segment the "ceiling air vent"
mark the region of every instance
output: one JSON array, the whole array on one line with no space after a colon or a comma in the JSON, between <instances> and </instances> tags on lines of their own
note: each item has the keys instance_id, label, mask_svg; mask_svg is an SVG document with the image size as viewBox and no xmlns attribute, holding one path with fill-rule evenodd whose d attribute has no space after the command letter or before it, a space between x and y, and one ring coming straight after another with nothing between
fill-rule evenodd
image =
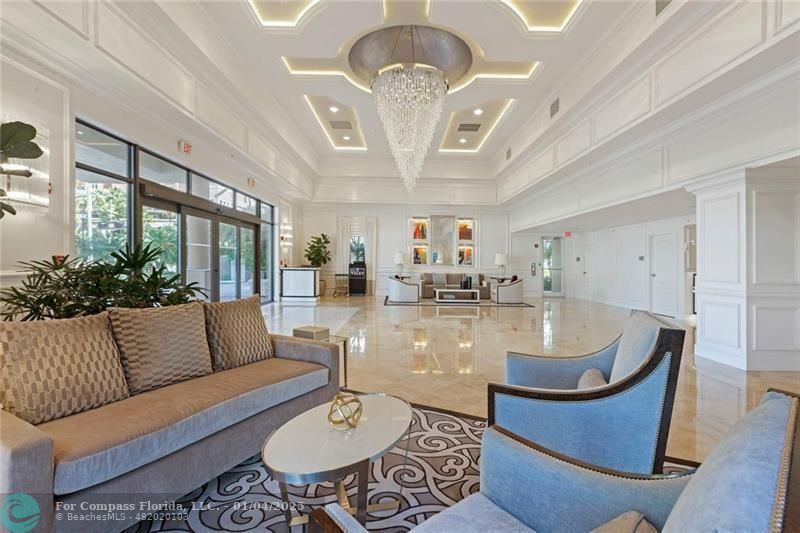
<instances>
[{"instance_id":1,"label":"ceiling air vent","mask_svg":"<svg viewBox=\"0 0 800 533\"><path fill-rule=\"evenodd\" d=\"M655 3L656 16L657 16L670 4L672 0L656 0Z\"/></svg>"},{"instance_id":2,"label":"ceiling air vent","mask_svg":"<svg viewBox=\"0 0 800 533\"><path fill-rule=\"evenodd\" d=\"M512 155L512 151L510 147L509 147L506 152L506 159L507 161L511 159Z\"/></svg>"},{"instance_id":3,"label":"ceiling air vent","mask_svg":"<svg viewBox=\"0 0 800 533\"><path fill-rule=\"evenodd\" d=\"M330 121L331 128L335 130L353 130L352 126L351 121L341 120L339 121Z\"/></svg>"},{"instance_id":4,"label":"ceiling air vent","mask_svg":"<svg viewBox=\"0 0 800 533\"><path fill-rule=\"evenodd\" d=\"M458 127L458 132L477 132L480 128L482 124L476 123L461 123Z\"/></svg>"},{"instance_id":5,"label":"ceiling air vent","mask_svg":"<svg viewBox=\"0 0 800 533\"><path fill-rule=\"evenodd\" d=\"M550 118L553 118L558 112L560 103L559 98L557 98L551 103L550 108Z\"/></svg>"}]
</instances>

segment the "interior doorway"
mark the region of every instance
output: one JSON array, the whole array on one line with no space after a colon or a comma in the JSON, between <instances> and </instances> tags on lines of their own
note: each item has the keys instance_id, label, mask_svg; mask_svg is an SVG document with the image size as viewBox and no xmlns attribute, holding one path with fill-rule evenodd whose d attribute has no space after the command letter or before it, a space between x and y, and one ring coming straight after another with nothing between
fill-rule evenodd
<instances>
[{"instance_id":1,"label":"interior doorway","mask_svg":"<svg viewBox=\"0 0 800 533\"><path fill-rule=\"evenodd\" d=\"M678 284L676 238L674 233L664 233L650 236L650 309L651 313L673 317L677 317Z\"/></svg>"},{"instance_id":2,"label":"interior doorway","mask_svg":"<svg viewBox=\"0 0 800 533\"><path fill-rule=\"evenodd\" d=\"M553 297L562 296L564 292L563 246L563 237L542 237L542 261L543 295L546 297Z\"/></svg>"}]
</instances>

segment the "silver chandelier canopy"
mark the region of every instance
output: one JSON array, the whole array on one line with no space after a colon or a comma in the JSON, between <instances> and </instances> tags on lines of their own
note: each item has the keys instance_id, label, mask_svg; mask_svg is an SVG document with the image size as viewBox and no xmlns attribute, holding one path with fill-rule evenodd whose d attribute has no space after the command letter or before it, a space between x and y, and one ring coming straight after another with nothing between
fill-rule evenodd
<instances>
[{"instance_id":1,"label":"silver chandelier canopy","mask_svg":"<svg viewBox=\"0 0 800 533\"><path fill-rule=\"evenodd\" d=\"M351 48L348 60L355 74L371 86L374 102L404 185L410 193L419 177L442 112L443 103L449 84L458 81L468 72L472 64L472 54L469 47L462 39L444 30L425 26L408 25L383 28L361 37Z\"/></svg>"}]
</instances>

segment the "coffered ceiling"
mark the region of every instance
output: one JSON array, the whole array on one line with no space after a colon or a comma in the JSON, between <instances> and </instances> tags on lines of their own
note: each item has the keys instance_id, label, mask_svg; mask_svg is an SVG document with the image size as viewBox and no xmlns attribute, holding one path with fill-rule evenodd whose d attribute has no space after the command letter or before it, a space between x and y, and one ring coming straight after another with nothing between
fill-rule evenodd
<instances>
[{"instance_id":1,"label":"coffered ceiling","mask_svg":"<svg viewBox=\"0 0 800 533\"><path fill-rule=\"evenodd\" d=\"M465 41L472 55L472 62L464 76L452 83L427 160L488 162L504 151L510 139L539 107L549 106L555 86L570 72L594 41L621 17L630 4L589 0L478 0L383 0L347 1L321 0L274 1L264 0L241 0L241 5L212 0L195 4L225 39L261 86L272 94L319 155L318 170L322 177L348 177L334 160L345 157L354 175L362 176L375 168L392 168L384 163L392 157L369 90L369 81L355 73L347 57L359 38L379 28L408 24L426 25L447 30ZM447 176L436 174L436 162L424 167L422 177L454 179L491 179L484 164L475 164L473 173L468 170Z\"/></svg>"}]
</instances>

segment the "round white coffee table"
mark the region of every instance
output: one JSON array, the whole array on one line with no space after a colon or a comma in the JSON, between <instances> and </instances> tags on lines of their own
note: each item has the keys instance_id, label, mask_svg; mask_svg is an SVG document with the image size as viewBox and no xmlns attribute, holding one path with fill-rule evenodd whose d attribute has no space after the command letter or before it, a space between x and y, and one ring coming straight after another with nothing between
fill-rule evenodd
<instances>
[{"instance_id":1,"label":"round white coffee table","mask_svg":"<svg viewBox=\"0 0 800 533\"><path fill-rule=\"evenodd\" d=\"M262 459L269 474L279 482L282 497L286 505L284 512L289 527L307 522L307 516L293 517L286 484L307 484L334 480L339 503L365 525L368 511L386 510L398 505L393 503L367 508L367 498L370 463L380 458L395 446L409 430L412 420L412 411L410 405L402 399L382 394L365 394L359 396L363 406L362 415L357 427L346 431L337 430L330 426L327 420L330 402L311 409L295 417L273 432L266 440L262 449ZM342 479L351 474L358 474L357 507L351 508Z\"/></svg>"}]
</instances>

